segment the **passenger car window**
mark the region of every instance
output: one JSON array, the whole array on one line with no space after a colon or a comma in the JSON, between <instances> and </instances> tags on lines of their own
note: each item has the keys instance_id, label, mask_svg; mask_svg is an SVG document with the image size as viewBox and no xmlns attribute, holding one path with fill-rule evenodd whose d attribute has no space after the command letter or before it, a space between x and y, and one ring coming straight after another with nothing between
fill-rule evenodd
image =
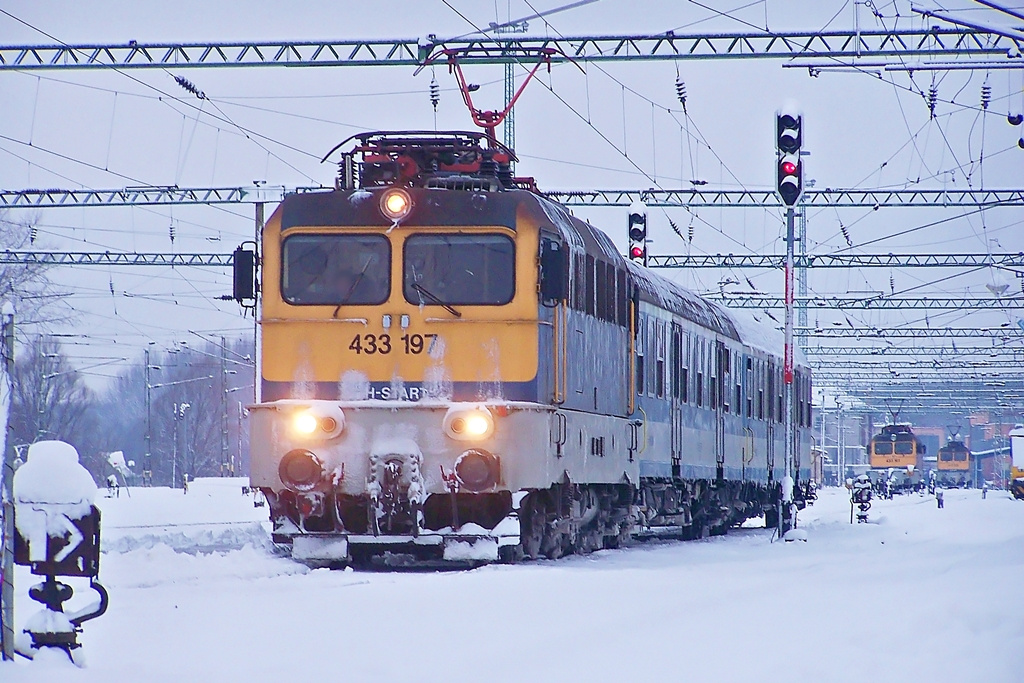
<instances>
[{"instance_id":1,"label":"passenger car window","mask_svg":"<svg viewBox=\"0 0 1024 683\"><path fill-rule=\"evenodd\" d=\"M390 291L390 277L391 251L389 240L383 235L367 234L296 234L285 238L282 248L282 269L281 288L284 301L296 305L376 305L387 301Z\"/></svg>"}]
</instances>

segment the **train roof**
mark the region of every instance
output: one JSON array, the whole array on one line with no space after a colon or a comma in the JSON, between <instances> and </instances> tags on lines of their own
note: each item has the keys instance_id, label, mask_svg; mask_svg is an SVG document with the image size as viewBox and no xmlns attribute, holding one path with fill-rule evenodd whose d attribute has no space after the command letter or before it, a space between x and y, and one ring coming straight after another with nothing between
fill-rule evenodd
<instances>
[{"instance_id":1,"label":"train roof","mask_svg":"<svg viewBox=\"0 0 1024 683\"><path fill-rule=\"evenodd\" d=\"M639 289L639 296L642 301L654 304L700 326L768 354L781 356L784 349L784 334L758 315L743 311L729 310L638 264L624 258L607 234L598 228L573 216L565 207L540 195L525 193L536 198L539 206L567 243L576 248L601 256L611 262L625 265ZM803 366L807 363L804 355L796 348L795 361Z\"/></svg>"}]
</instances>

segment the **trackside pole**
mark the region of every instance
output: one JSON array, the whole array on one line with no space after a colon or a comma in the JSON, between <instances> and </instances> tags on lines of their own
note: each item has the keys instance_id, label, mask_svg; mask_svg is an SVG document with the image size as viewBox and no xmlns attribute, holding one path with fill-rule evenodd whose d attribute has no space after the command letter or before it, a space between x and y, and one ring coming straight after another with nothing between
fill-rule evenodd
<instances>
[{"instance_id":1,"label":"trackside pole","mask_svg":"<svg viewBox=\"0 0 1024 683\"><path fill-rule=\"evenodd\" d=\"M0 417L0 452L2 475L2 484L0 488L3 509L2 552L2 584L0 588L0 642L3 660L14 659L13 603L14 509L12 491L13 473L13 446L9 443L8 420L9 414L5 409ZM12 394L11 378L14 362L14 310L8 305L2 309L2 341L0 345L0 393L9 401Z\"/></svg>"},{"instance_id":2,"label":"trackside pole","mask_svg":"<svg viewBox=\"0 0 1024 683\"><path fill-rule=\"evenodd\" d=\"M795 431L793 421L794 335L794 209L791 205L787 210L786 254L785 271L785 336L784 359L784 426L785 456L779 519L779 534L780 538L792 528L793 477L792 466L794 459L794 444Z\"/></svg>"}]
</instances>

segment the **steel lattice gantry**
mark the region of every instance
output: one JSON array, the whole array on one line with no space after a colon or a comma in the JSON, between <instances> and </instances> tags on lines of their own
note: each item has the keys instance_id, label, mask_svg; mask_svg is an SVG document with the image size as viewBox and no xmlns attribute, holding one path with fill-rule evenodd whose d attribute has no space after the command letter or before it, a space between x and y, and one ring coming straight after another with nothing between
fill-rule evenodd
<instances>
[{"instance_id":1,"label":"steel lattice gantry","mask_svg":"<svg viewBox=\"0 0 1024 683\"><path fill-rule=\"evenodd\" d=\"M819 345L804 348L801 350L815 362L826 362L822 359L845 357L867 357L879 362L890 358L904 363L908 356L920 356L930 361L934 358L939 360L987 357L1002 360L1012 359L1019 362L1024 361L1024 346L926 346L899 347L871 346L825 346ZM1024 341L1023 337L1017 341Z\"/></svg>"},{"instance_id":2,"label":"steel lattice gantry","mask_svg":"<svg viewBox=\"0 0 1024 683\"><path fill-rule=\"evenodd\" d=\"M981 338L1007 340L1024 340L1024 330L1007 325L1007 327L991 328L953 328L931 327L873 328L836 326L825 328L797 328L795 333L798 337L825 339L864 339L868 340L891 339L938 339Z\"/></svg>"},{"instance_id":3,"label":"steel lattice gantry","mask_svg":"<svg viewBox=\"0 0 1024 683\"><path fill-rule=\"evenodd\" d=\"M1013 51L1024 51L1024 41L994 33L962 28L935 28L903 30L689 34L662 33L658 34L560 37L528 37L500 35L494 37L441 39L430 35L426 39L188 43L145 43L58 45L0 45L0 70L176 68L278 66L420 66L442 56L442 50L460 50L462 64L514 64L541 50L552 50L552 61L598 61L744 59L759 58L786 59L816 57L849 58L867 57L1004 58Z\"/></svg>"},{"instance_id":4,"label":"steel lattice gantry","mask_svg":"<svg viewBox=\"0 0 1024 683\"><path fill-rule=\"evenodd\" d=\"M64 252L18 251L5 250L0 252L0 265L52 265L147 266L171 266L232 267L233 255L229 253L149 253L127 252Z\"/></svg>"},{"instance_id":5,"label":"steel lattice gantry","mask_svg":"<svg viewBox=\"0 0 1024 683\"><path fill-rule=\"evenodd\" d=\"M994 266L1010 268L1024 268L1024 253L993 253L877 254L849 254L833 253L798 255L794 258L798 267L823 268L879 267L890 268L921 267L965 267ZM653 255L649 257L649 268L782 268L786 256L775 254L716 254L712 255Z\"/></svg>"},{"instance_id":6,"label":"steel lattice gantry","mask_svg":"<svg viewBox=\"0 0 1024 683\"><path fill-rule=\"evenodd\" d=\"M279 186L243 187L177 187L146 186L109 189L44 189L0 190L0 208L26 208L201 204L236 204L280 201L286 194L329 190L333 188L308 186L289 188ZM1024 205L1024 189L966 190L879 190L823 189L804 191L800 205L811 208L833 207L840 208L922 207L946 208L955 207L981 208ZM778 209L782 207L776 192L769 190L657 190L617 189L585 191L563 190L544 193L547 197L570 206L627 207L635 201L644 202L649 206L671 208L699 208L724 207Z\"/></svg>"},{"instance_id":7,"label":"steel lattice gantry","mask_svg":"<svg viewBox=\"0 0 1024 683\"><path fill-rule=\"evenodd\" d=\"M1024 189L972 190L924 189L881 190L843 189L825 188L820 190L806 189L801 195L800 206L811 208L859 208L874 209L885 207L988 207L1024 204ZM544 193L551 199L570 206L627 207L634 202L643 202L648 206L668 208L699 208L722 207L776 209L783 207L775 190L725 190L692 188L694 189L620 189L580 191L558 190Z\"/></svg>"},{"instance_id":8,"label":"steel lattice gantry","mask_svg":"<svg viewBox=\"0 0 1024 683\"><path fill-rule=\"evenodd\" d=\"M993 298L936 296L932 297L902 297L873 295L864 297L843 296L834 296L796 297L797 306L805 306L809 309L870 310L905 310L920 309L933 310L937 309L950 310L1015 310L1024 309L1024 296ZM731 308L763 309L784 307L785 302L782 296L763 294L733 294L705 293L705 297L719 302Z\"/></svg>"}]
</instances>

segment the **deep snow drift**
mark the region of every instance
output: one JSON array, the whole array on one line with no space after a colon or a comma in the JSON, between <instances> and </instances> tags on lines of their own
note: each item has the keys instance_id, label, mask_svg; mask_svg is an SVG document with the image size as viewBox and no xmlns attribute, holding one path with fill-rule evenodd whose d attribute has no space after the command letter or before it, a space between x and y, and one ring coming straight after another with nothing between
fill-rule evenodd
<instances>
[{"instance_id":1,"label":"deep snow drift","mask_svg":"<svg viewBox=\"0 0 1024 683\"><path fill-rule=\"evenodd\" d=\"M108 614L84 625L85 669L77 669L58 658L0 664L0 679L13 682L80 681L288 680L417 681L631 681L635 680L748 681L1020 681L1019 654L1024 648L1024 624L1015 595L1024 574L1024 505L1000 491L948 491L942 511L931 496L912 495L874 503L869 525L850 525L847 491L830 489L799 518L809 542L773 543L764 529L738 529L726 536L697 542L648 544L576 558L458 572L389 574L307 569L272 553L267 544L263 509L241 494L242 480L199 480L189 490L137 489L97 501L103 512L103 554L99 576L112 595ZM16 586L19 629L37 608L25 595L34 578L20 567Z\"/></svg>"}]
</instances>

